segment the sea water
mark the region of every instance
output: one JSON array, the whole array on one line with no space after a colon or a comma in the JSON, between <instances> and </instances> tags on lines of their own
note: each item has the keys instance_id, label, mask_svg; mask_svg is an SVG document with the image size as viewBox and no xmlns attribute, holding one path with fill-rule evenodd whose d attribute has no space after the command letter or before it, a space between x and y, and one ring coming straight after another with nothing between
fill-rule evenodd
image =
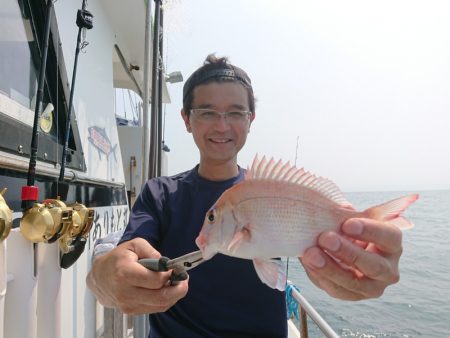
<instances>
[{"instance_id":1,"label":"sea water","mask_svg":"<svg viewBox=\"0 0 450 338\"><path fill-rule=\"evenodd\" d=\"M366 338L389 337L410 338L414 337L443 338L450 338L450 191L419 191L420 198L403 214L415 224L414 228L403 232L403 252L400 262L401 279L398 283L387 288L381 298L356 302L335 300L312 284L301 266L294 257L289 260L288 278L301 289L301 293L316 309L319 313L341 337L362 337ZM344 194L358 211L413 192L359 192ZM312 320L308 318L309 337L325 337Z\"/></svg>"}]
</instances>

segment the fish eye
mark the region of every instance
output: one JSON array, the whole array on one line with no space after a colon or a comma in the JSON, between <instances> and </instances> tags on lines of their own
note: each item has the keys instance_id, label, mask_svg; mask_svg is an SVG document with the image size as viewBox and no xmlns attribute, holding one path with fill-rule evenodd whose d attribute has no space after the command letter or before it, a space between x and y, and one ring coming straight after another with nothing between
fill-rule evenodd
<instances>
[{"instance_id":1,"label":"fish eye","mask_svg":"<svg viewBox=\"0 0 450 338\"><path fill-rule=\"evenodd\" d=\"M215 211L216 210L213 209L209 210L207 214L207 218L209 222L210 223L212 224L215 220Z\"/></svg>"}]
</instances>

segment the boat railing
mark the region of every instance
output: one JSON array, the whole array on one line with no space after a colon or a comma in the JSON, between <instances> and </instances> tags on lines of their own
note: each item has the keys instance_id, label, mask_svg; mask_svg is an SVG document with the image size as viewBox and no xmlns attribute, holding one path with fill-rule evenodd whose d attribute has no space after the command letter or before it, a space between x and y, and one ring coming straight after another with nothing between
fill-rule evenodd
<instances>
[{"instance_id":1,"label":"boat railing","mask_svg":"<svg viewBox=\"0 0 450 338\"><path fill-rule=\"evenodd\" d=\"M308 334L307 315L311 318L317 326L327 338L339 338L339 336L321 316L299 291L295 288L291 288L290 292L296 301L298 305L299 313L299 329L301 338L308 338Z\"/></svg>"}]
</instances>

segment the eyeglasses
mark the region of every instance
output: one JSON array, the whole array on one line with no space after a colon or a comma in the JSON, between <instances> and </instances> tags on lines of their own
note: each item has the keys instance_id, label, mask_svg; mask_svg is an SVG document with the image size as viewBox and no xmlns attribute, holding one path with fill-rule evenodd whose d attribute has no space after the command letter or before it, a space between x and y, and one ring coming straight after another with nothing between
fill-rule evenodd
<instances>
[{"instance_id":1,"label":"eyeglasses","mask_svg":"<svg viewBox=\"0 0 450 338\"><path fill-rule=\"evenodd\" d=\"M196 109L191 109L190 112L195 119L202 122L207 123L211 123L219 121L222 116L228 123L233 124L242 123L249 120L251 115L251 111L239 111L219 112L212 109L206 108L198 108Z\"/></svg>"}]
</instances>

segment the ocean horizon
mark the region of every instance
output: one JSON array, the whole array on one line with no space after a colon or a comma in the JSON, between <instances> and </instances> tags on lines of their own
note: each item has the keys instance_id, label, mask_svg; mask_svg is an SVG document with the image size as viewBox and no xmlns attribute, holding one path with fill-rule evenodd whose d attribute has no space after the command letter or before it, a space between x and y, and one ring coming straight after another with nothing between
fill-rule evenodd
<instances>
[{"instance_id":1,"label":"ocean horizon","mask_svg":"<svg viewBox=\"0 0 450 338\"><path fill-rule=\"evenodd\" d=\"M418 200L405 211L404 216L414 223L415 227L403 232L403 252L400 262L400 280L397 284L390 286L380 298L356 302L336 300L312 284L300 264L294 258L289 261L288 278L300 288L300 292L314 307L336 332L340 337L379 338L377 337L406 338L420 337L437 338L450 337L450 190L431 190L427 191L415 191L420 195ZM352 203L357 210L362 210L398 197L412 193L412 191L393 191L385 192L378 191L374 192L345 192L344 194L348 201ZM312 320L308 318L309 337L325 337Z\"/></svg>"}]
</instances>

